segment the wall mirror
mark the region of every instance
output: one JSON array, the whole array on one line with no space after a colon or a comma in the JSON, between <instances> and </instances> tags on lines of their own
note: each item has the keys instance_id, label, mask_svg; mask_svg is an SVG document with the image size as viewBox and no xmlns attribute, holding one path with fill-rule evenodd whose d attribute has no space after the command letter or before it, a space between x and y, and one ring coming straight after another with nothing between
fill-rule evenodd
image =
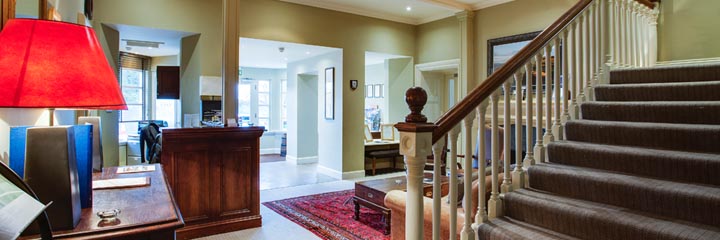
<instances>
[{"instance_id":1,"label":"wall mirror","mask_svg":"<svg viewBox=\"0 0 720 240\"><path fill-rule=\"evenodd\" d=\"M541 32L537 31L538 32L533 32L509 36L492 39L488 40L487 47L487 75L488 77L495 71L501 67L512 57L516 54ZM511 91L515 92L516 87L514 81L511 81Z\"/></svg>"}]
</instances>

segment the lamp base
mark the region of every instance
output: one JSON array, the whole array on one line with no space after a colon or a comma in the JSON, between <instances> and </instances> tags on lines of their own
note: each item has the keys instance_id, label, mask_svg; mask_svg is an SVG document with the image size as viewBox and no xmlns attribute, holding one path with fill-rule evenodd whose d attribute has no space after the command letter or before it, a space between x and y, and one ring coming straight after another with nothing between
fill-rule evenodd
<instances>
[{"instance_id":1,"label":"lamp base","mask_svg":"<svg viewBox=\"0 0 720 240\"><path fill-rule=\"evenodd\" d=\"M75 149L74 130L72 126L59 126L55 127L35 127L27 129L27 140L24 178L27 183L35 192L42 203L46 204L52 202L47 211L53 230L65 230L75 228L79 222L81 207L79 182Z\"/></svg>"}]
</instances>

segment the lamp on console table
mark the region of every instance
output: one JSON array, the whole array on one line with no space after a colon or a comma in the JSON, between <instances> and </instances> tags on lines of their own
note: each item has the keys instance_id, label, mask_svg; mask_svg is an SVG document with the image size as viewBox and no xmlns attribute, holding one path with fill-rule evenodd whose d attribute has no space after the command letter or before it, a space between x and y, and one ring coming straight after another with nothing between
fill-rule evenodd
<instances>
[{"instance_id":1,"label":"lamp on console table","mask_svg":"<svg viewBox=\"0 0 720 240\"><path fill-rule=\"evenodd\" d=\"M108 63L106 58L93 30L85 26L62 22L27 19L11 19L0 33L0 108L42 108L50 110L50 125L53 125L54 109L68 109L127 110L126 105L113 70ZM24 179L43 203L53 202L47 212L54 230L71 229L77 225L80 213L80 203L77 164L75 158L75 142L72 126L56 126L54 127L36 127L27 129L27 138Z\"/></svg>"}]
</instances>

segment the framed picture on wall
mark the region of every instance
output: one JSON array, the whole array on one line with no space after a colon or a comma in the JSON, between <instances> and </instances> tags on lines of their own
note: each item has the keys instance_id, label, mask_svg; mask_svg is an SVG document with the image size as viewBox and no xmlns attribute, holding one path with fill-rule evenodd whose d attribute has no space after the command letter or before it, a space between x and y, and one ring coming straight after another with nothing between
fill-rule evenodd
<instances>
[{"instance_id":1,"label":"framed picture on wall","mask_svg":"<svg viewBox=\"0 0 720 240\"><path fill-rule=\"evenodd\" d=\"M366 98L373 98L373 85L369 84L368 84L364 86L366 87L365 88Z\"/></svg>"},{"instance_id":2,"label":"framed picture on wall","mask_svg":"<svg viewBox=\"0 0 720 240\"><path fill-rule=\"evenodd\" d=\"M325 97L324 95L325 103L325 119L332 120L334 119L334 99L335 95L334 93L335 71L334 67L330 67L325 69L324 80L324 89Z\"/></svg>"},{"instance_id":3,"label":"framed picture on wall","mask_svg":"<svg viewBox=\"0 0 720 240\"><path fill-rule=\"evenodd\" d=\"M382 98L383 96L383 85L381 84L375 84L374 87L374 97L377 98Z\"/></svg>"},{"instance_id":4,"label":"framed picture on wall","mask_svg":"<svg viewBox=\"0 0 720 240\"><path fill-rule=\"evenodd\" d=\"M488 40L487 47L487 75L488 77L495 71L501 67L512 57L516 54L541 32L537 31L538 32L533 32L509 36L492 39ZM514 81L511 81L511 88L514 93L515 87L516 89Z\"/></svg>"}]
</instances>

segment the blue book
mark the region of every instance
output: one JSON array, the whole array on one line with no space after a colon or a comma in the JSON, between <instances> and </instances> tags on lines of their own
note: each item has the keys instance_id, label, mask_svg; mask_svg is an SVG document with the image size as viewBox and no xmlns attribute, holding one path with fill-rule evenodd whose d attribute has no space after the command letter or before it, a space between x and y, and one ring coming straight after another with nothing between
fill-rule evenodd
<instances>
[{"instance_id":1,"label":"blue book","mask_svg":"<svg viewBox=\"0 0 720 240\"><path fill-rule=\"evenodd\" d=\"M92 156L93 150L92 146L93 132L92 125L74 125L76 155L80 192L81 208L87 208L92 206Z\"/></svg>"},{"instance_id":2,"label":"blue book","mask_svg":"<svg viewBox=\"0 0 720 240\"><path fill-rule=\"evenodd\" d=\"M92 125L74 125L76 157L78 172L78 179L80 191L81 204L81 208L87 208L92 206L92 141L93 137L92 133ZM27 129L33 126L19 126L15 127L11 127L10 131L9 158L10 168L22 178L24 178L25 156Z\"/></svg>"},{"instance_id":3,"label":"blue book","mask_svg":"<svg viewBox=\"0 0 720 240\"><path fill-rule=\"evenodd\" d=\"M25 151L27 131L28 127L29 128L33 126L15 126L10 128L9 151L9 163L10 167L20 178L24 178Z\"/></svg>"}]
</instances>

